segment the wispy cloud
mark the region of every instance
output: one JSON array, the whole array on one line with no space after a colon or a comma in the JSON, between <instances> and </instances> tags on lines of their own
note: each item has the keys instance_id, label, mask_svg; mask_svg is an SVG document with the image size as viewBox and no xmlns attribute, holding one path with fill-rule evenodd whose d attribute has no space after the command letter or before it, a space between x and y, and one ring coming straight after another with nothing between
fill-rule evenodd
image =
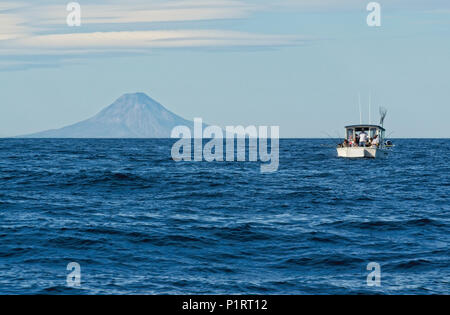
<instances>
[{"instance_id":1,"label":"wispy cloud","mask_svg":"<svg viewBox=\"0 0 450 315\"><path fill-rule=\"evenodd\" d=\"M251 0L252 1L258 1L259 4L264 3L272 8L281 8L305 10L323 11L338 10L365 10L368 3L372 1L372 0L279 0L275 1ZM373 0L380 3L382 7L390 8L394 8L406 10L412 9L417 10L417 9L426 10L430 8L450 8L450 2L446 0L382 0Z\"/></svg>"},{"instance_id":2,"label":"wispy cloud","mask_svg":"<svg viewBox=\"0 0 450 315\"><path fill-rule=\"evenodd\" d=\"M247 4L243 2L231 0L201 1L177 1L149 1L145 2L135 1L129 1L125 4L123 3L111 2L107 4L86 4L82 6L83 18L83 22L87 24L138 23L170 22L212 20L223 19L244 18L248 16L259 7L254 4ZM60 5L51 5L43 8L39 14L41 24L57 24L64 20L66 13ZM33 11L26 12L31 16L36 15Z\"/></svg>"},{"instance_id":3,"label":"wispy cloud","mask_svg":"<svg viewBox=\"0 0 450 315\"><path fill-rule=\"evenodd\" d=\"M0 44L2 40L3 41L20 38L31 34L32 30L28 27L24 26L26 20L19 16L14 14L5 14L0 11Z\"/></svg>"},{"instance_id":4,"label":"wispy cloud","mask_svg":"<svg viewBox=\"0 0 450 315\"><path fill-rule=\"evenodd\" d=\"M0 5L0 11L2 11L14 9L19 8L24 6L24 3L18 2L1 2Z\"/></svg>"},{"instance_id":5,"label":"wispy cloud","mask_svg":"<svg viewBox=\"0 0 450 315\"><path fill-rule=\"evenodd\" d=\"M102 53L109 54L113 52L124 53L141 53L150 49L164 48L169 49L191 48L264 47L276 47L299 44L305 39L298 36L251 33L237 30L194 28L190 22L249 18L254 12L265 9L265 4L251 1L233 0L161 0L151 1L133 0L125 2L99 0L93 4L81 4L82 28L71 28L66 25L66 4L55 5L53 1L38 5L28 3L1 3L0 8L0 55L7 56L53 55L66 56L94 54L97 56ZM18 60L11 60L13 70L19 66ZM3 64L0 69L8 68ZM25 68L30 64L24 62Z\"/></svg>"},{"instance_id":6,"label":"wispy cloud","mask_svg":"<svg viewBox=\"0 0 450 315\"><path fill-rule=\"evenodd\" d=\"M269 35L219 30L169 30L165 31L139 31L76 33L68 34L61 34L41 35L24 38L14 41L14 45L27 49L42 49L48 52L63 50L80 53L86 50L95 49L115 49L123 51L136 51L137 49L158 48L194 47L231 46L276 46L293 44L300 39L296 36L289 36Z\"/></svg>"},{"instance_id":7,"label":"wispy cloud","mask_svg":"<svg viewBox=\"0 0 450 315\"><path fill-rule=\"evenodd\" d=\"M82 28L71 28L66 25L66 4L52 0L43 1L38 4L24 0L20 2L0 2L0 55L16 55L72 53L83 54L93 51L102 52L120 51L130 53L150 48L167 48L236 47L275 47L300 44L305 38L304 37L245 32L234 29L232 31L215 27L211 29L198 29L190 22L251 18L255 12L278 9L285 10L333 10L345 8L364 10L367 1L361 0L227 0L134 0L125 1L109 0L97 0L86 4L82 3ZM420 0L391 0L389 4L417 5ZM428 0L429 5L441 4L443 0ZM440 9L447 9L446 5L440 5Z\"/></svg>"}]
</instances>

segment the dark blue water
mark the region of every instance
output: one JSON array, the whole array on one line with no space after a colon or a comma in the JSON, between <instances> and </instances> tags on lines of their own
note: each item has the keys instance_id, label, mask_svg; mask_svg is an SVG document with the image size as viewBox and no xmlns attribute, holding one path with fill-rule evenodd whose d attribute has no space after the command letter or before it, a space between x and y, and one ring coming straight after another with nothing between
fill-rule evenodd
<instances>
[{"instance_id":1,"label":"dark blue water","mask_svg":"<svg viewBox=\"0 0 450 315\"><path fill-rule=\"evenodd\" d=\"M225 163L189 162L175 163L170 156L171 140L4 140L0 141L0 293L47 293L104 294L108 293L175 294L205 293L308 294L386 293L413 294L450 293L450 237L449 166L450 140L399 140L387 159L373 160L357 160L337 159L331 140L280 140L280 171L270 174L260 174L259 163L229 162ZM66 287L67 265L71 261L81 265L81 288ZM381 267L381 287L368 287L366 282L368 262L378 262Z\"/></svg>"}]
</instances>

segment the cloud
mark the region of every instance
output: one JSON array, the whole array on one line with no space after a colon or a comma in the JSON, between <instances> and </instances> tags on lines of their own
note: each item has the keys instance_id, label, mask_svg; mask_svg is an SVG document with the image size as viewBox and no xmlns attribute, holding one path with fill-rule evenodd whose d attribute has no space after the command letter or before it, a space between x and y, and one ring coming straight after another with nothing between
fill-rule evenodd
<instances>
[{"instance_id":1,"label":"cloud","mask_svg":"<svg viewBox=\"0 0 450 315\"><path fill-rule=\"evenodd\" d=\"M365 11L368 3L373 1L380 3L383 9L415 10L421 11L422 12L431 8L436 9L440 9L445 8L450 9L450 2L447 0L371 0L273 0L249 0L245 2L261 5L265 5L265 10L294 10L300 12L328 12L351 11Z\"/></svg>"},{"instance_id":2,"label":"cloud","mask_svg":"<svg viewBox=\"0 0 450 315\"><path fill-rule=\"evenodd\" d=\"M197 21L206 20L229 19L248 17L252 11L256 10L258 6L249 4L239 1L226 0L206 1L151 1L147 2L129 1L126 5L113 2L106 4L82 4L82 18L84 24L151 23L162 22ZM25 13L31 16L39 17L38 22L42 24L57 24L65 20L67 13L61 5L52 5L43 7L37 16L33 11L29 10Z\"/></svg>"},{"instance_id":3,"label":"cloud","mask_svg":"<svg viewBox=\"0 0 450 315\"><path fill-rule=\"evenodd\" d=\"M19 16L12 14L5 14L0 12L0 42L7 40L15 39L29 35L31 33L31 29L23 25L27 21Z\"/></svg>"},{"instance_id":4,"label":"cloud","mask_svg":"<svg viewBox=\"0 0 450 315\"><path fill-rule=\"evenodd\" d=\"M66 25L66 6L49 3L40 6L9 3L1 6L5 11L0 11L0 54L4 56L37 55L48 54L52 55L102 53L120 52L137 53L153 48L162 48L169 49L210 47L215 48L238 47L274 47L298 44L304 39L295 36L252 33L242 31L217 29L197 29L189 27L189 23L195 21L249 18L252 13L263 8L263 4L238 0L160 0L152 1L132 0L123 5L116 1L101 2L81 5L82 28L71 28ZM177 22L184 22L182 29Z\"/></svg>"},{"instance_id":5,"label":"cloud","mask_svg":"<svg viewBox=\"0 0 450 315\"><path fill-rule=\"evenodd\" d=\"M18 2L1 2L0 5L0 11L4 11L9 10L16 9L24 6L24 3Z\"/></svg>"},{"instance_id":6,"label":"cloud","mask_svg":"<svg viewBox=\"0 0 450 315\"><path fill-rule=\"evenodd\" d=\"M24 51L38 51L52 53L64 51L69 51L72 53L87 53L93 50L103 50L111 52L111 50L122 51L134 51L151 48L214 47L260 46L285 46L300 42L302 40L298 36L257 34L233 31L215 30L167 30L165 31L139 31L107 32L79 33L40 35L22 38L11 42L10 47L18 49L24 49Z\"/></svg>"}]
</instances>

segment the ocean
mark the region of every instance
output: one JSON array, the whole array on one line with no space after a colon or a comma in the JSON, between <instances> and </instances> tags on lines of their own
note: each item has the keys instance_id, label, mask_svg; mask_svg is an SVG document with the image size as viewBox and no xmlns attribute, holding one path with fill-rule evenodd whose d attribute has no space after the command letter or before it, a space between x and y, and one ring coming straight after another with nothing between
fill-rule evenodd
<instances>
[{"instance_id":1,"label":"ocean","mask_svg":"<svg viewBox=\"0 0 450 315\"><path fill-rule=\"evenodd\" d=\"M280 164L277 173L260 173L260 162L174 162L169 152L175 140L25 139L0 139L0 294L450 294L450 170L449 165L450 139L398 139L386 159L356 160L336 158L335 143L332 139L281 139L280 144ZM69 286L67 265L73 261L80 266L79 287ZM368 286L368 265L371 261L379 265L379 286Z\"/></svg>"}]
</instances>

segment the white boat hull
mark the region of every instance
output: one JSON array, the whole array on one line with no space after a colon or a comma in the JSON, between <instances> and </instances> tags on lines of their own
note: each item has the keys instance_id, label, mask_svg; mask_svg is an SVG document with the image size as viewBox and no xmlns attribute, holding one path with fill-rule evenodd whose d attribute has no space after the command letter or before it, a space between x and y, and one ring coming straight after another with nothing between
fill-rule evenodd
<instances>
[{"instance_id":1,"label":"white boat hull","mask_svg":"<svg viewBox=\"0 0 450 315\"><path fill-rule=\"evenodd\" d=\"M342 148L337 148L337 151L338 157L349 158L378 158L385 157L387 154L386 150L378 148L364 147L344 147Z\"/></svg>"}]
</instances>

